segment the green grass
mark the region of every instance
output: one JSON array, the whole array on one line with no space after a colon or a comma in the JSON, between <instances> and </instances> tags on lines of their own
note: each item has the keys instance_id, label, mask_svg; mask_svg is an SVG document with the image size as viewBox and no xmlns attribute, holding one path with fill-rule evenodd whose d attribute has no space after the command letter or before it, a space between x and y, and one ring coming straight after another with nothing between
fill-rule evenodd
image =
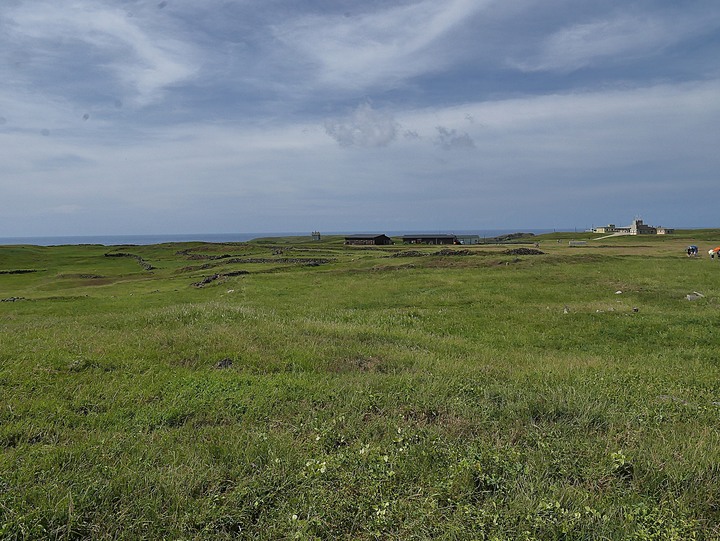
<instances>
[{"instance_id":1,"label":"green grass","mask_svg":"<svg viewBox=\"0 0 720 541\"><path fill-rule=\"evenodd\" d=\"M340 237L314 242L301 237L222 245L194 243L147 246L0 247L0 270L32 269L38 272L0 275L0 299L20 299L0 304L0 539L715 539L720 537L720 415L719 262L683 256L691 240L707 250L720 233L710 230L663 237L616 237L572 249L560 233L536 238L546 255L514 256L503 253L512 246L471 246L475 256L439 256L439 247L345 247ZM132 253L156 268L148 272L132 257L105 257L108 252ZM221 277L200 288L191 285L215 273ZM410 248L427 256L389 257ZM692 302L684 297L695 290L706 296ZM230 369L215 368L225 357L233 360ZM329 260L317 267L302 262L314 258Z\"/></svg>"}]
</instances>

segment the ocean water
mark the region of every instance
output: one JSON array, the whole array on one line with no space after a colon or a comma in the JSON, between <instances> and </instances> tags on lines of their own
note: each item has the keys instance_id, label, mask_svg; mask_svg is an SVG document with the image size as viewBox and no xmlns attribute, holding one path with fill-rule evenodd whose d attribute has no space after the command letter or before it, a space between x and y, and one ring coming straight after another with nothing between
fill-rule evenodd
<instances>
[{"instance_id":1,"label":"ocean water","mask_svg":"<svg viewBox=\"0 0 720 541\"><path fill-rule=\"evenodd\" d=\"M111 246L124 245L144 245L179 242L189 242L193 241L217 243L242 242L264 237L311 236L309 232L239 233L164 234L150 235L103 235L69 236L17 237L0 237L0 245L25 245L46 246L91 244ZM484 230L415 231L375 231L353 232L320 232L324 235L339 235L361 233L382 233L392 236L397 236L409 234L422 234L449 233L459 235L478 235L482 237L494 237L507 234L521 232L539 234L553 232L553 229L488 229Z\"/></svg>"},{"instance_id":2,"label":"ocean water","mask_svg":"<svg viewBox=\"0 0 720 541\"><path fill-rule=\"evenodd\" d=\"M124 245L146 245L177 242L190 242L194 241L219 243L242 242L265 236L286 236L294 233L281 233L265 234L261 233L213 234L204 233L202 234L166 234L144 235L108 235L62 236L24 237L0 237L0 245L28 245L43 246L76 245L90 244L111 246Z\"/></svg>"}]
</instances>

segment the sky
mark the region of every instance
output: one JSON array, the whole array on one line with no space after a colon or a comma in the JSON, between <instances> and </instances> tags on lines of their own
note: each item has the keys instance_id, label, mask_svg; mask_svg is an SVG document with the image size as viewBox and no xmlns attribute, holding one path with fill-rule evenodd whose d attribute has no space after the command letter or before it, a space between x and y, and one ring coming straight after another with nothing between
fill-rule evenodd
<instances>
[{"instance_id":1,"label":"sky","mask_svg":"<svg viewBox=\"0 0 720 541\"><path fill-rule=\"evenodd\" d=\"M586 228L613 223L627 226L635 216L664 227L718 227L720 192L720 6L717 0L249 0L1 0L0 5L0 237L21 236L323 231L355 232Z\"/></svg>"}]
</instances>

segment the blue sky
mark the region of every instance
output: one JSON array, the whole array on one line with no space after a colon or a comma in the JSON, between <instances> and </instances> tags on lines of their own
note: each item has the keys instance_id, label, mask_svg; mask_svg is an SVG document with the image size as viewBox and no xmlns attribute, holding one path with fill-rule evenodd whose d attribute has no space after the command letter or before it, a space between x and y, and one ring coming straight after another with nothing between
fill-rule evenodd
<instances>
[{"instance_id":1,"label":"blue sky","mask_svg":"<svg viewBox=\"0 0 720 541\"><path fill-rule=\"evenodd\" d=\"M1 0L0 13L0 236L227 232L453 230L504 228L581 228L611 223L626 224L638 215L654 226L716 227L720 194L720 4L715 0L605 0L363 0Z\"/></svg>"}]
</instances>

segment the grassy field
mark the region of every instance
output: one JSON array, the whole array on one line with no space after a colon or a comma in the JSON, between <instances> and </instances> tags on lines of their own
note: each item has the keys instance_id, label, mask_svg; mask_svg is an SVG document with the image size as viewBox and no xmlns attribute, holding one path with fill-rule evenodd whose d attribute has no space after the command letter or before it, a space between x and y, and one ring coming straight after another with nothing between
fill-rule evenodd
<instances>
[{"instance_id":1,"label":"grassy field","mask_svg":"<svg viewBox=\"0 0 720 541\"><path fill-rule=\"evenodd\" d=\"M540 255L509 253L533 244L450 247L344 247L339 237L312 243L309 238L260 239L251 243L136 246L0 246L0 510L0 539L525 539L618 539L657 540L720 539L720 261L708 259L707 250L720 244L720 230L682 231L667 237L622 237L594 240L598 235L561 233L538 237ZM700 258L685 257L685 245L699 244ZM588 240L587 246L568 247L572 240Z\"/></svg>"}]
</instances>

